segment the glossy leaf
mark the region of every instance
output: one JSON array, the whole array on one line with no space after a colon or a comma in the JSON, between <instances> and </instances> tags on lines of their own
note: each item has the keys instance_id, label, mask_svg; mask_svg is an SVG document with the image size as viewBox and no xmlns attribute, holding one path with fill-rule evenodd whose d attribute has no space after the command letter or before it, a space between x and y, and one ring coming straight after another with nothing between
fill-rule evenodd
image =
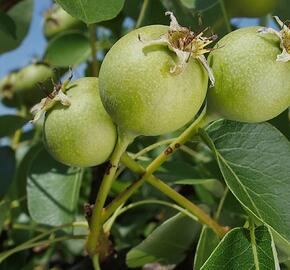
<instances>
[{"instance_id":1,"label":"glossy leaf","mask_svg":"<svg viewBox=\"0 0 290 270\"><path fill-rule=\"evenodd\" d=\"M11 22L9 28L9 33L6 31L0 31L0 53L6 52L14 49L19 46L29 30L30 24L32 18L33 4L33 0L23 0L8 10L7 14L12 21L14 22L14 26ZM14 27L15 25L15 36L13 35ZM2 19L0 23L2 24ZM1 29L3 30L3 25ZM7 17L6 20L7 22ZM12 30L12 35L11 33Z\"/></svg>"},{"instance_id":2,"label":"glossy leaf","mask_svg":"<svg viewBox=\"0 0 290 270\"><path fill-rule=\"evenodd\" d=\"M17 130L21 128L27 121L26 119L20 116L14 115L1 115L0 118L0 138L11 135Z\"/></svg>"},{"instance_id":3,"label":"glossy leaf","mask_svg":"<svg viewBox=\"0 0 290 270\"><path fill-rule=\"evenodd\" d=\"M201 226L195 221L188 217L181 214L178 214L166 221L156 229L142 242L140 244L129 251L126 258L126 262L129 267L140 267L147 263L158 262L167 265L180 263L185 257L187 252L191 246Z\"/></svg>"},{"instance_id":4,"label":"glossy leaf","mask_svg":"<svg viewBox=\"0 0 290 270\"><path fill-rule=\"evenodd\" d=\"M236 228L232 230L225 236L205 263L200 269L203 270L247 270L251 269L258 270L280 270L279 265L277 262L277 256L271 235L266 226L259 226L252 233L248 230L243 228Z\"/></svg>"},{"instance_id":5,"label":"glossy leaf","mask_svg":"<svg viewBox=\"0 0 290 270\"><path fill-rule=\"evenodd\" d=\"M90 55L91 51L89 41L87 37L81 33L77 32L67 32L57 36L50 41L47 47L44 58L46 62L54 66L62 67L66 67L72 65L77 65L86 60Z\"/></svg>"},{"instance_id":6,"label":"glossy leaf","mask_svg":"<svg viewBox=\"0 0 290 270\"><path fill-rule=\"evenodd\" d=\"M248 124L225 120L220 120L212 124L205 130L201 132L203 138L214 152L220 168L226 182L231 191L244 207L249 212L262 222L267 224L285 240L290 242L290 214L289 210L290 206L289 196L290 192L290 143L279 131L268 123L252 124Z\"/></svg>"},{"instance_id":7,"label":"glossy leaf","mask_svg":"<svg viewBox=\"0 0 290 270\"><path fill-rule=\"evenodd\" d=\"M216 234L209 228L205 226L204 226L200 235L200 236L195 254L194 263L194 270L200 270L200 269L205 262L209 257L220 241L220 240Z\"/></svg>"},{"instance_id":8,"label":"glossy leaf","mask_svg":"<svg viewBox=\"0 0 290 270\"><path fill-rule=\"evenodd\" d=\"M9 147L7 146L2 146L4 147L0 147L0 195L1 198L5 194L9 187L12 181L14 174L15 167L16 163L15 158L15 154L13 150Z\"/></svg>"},{"instance_id":9,"label":"glossy leaf","mask_svg":"<svg viewBox=\"0 0 290 270\"><path fill-rule=\"evenodd\" d=\"M27 189L28 208L30 214L34 221L42 224L53 225L59 225L72 222L74 218L76 203L78 199L81 179L81 169L68 167L57 162L43 149L35 156L35 157L31 165L28 176Z\"/></svg>"},{"instance_id":10,"label":"glossy leaf","mask_svg":"<svg viewBox=\"0 0 290 270\"><path fill-rule=\"evenodd\" d=\"M108 20L116 17L121 10L124 4L124 0L57 0L57 3L59 3L65 11L66 11L71 15L83 21L88 24L90 24Z\"/></svg>"}]
</instances>

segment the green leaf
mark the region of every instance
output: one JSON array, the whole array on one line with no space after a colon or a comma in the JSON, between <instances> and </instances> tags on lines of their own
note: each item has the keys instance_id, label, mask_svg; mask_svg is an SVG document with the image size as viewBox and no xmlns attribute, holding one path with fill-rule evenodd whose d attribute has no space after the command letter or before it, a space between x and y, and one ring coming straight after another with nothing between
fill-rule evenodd
<instances>
[{"instance_id":1,"label":"green leaf","mask_svg":"<svg viewBox=\"0 0 290 270\"><path fill-rule=\"evenodd\" d=\"M209 258L201 268L201 270L219 270L223 269L234 270L247 270L251 269L260 270L276 270L280 269L277 260L276 252L270 232L268 230L266 226L261 226L250 232L249 230L242 228L236 228L232 230L225 236Z\"/></svg>"},{"instance_id":2,"label":"green leaf","mask_svg":"<svg viewBox=\"0 0 290 270\"><path fill-rule=\"evenodd\" d=\"M7 146L2 146L4 147L0 147L0 184L1 182L0 189L0 197L2 197L6 192L12 181L14 174L15 167L16 163L15 158L15 154L13 150L9 147Z\"/></svg>"},{"instance_id":3,"label":"green leaf","mask_svg":"<svg viewBox=\"0 0 290 270\"><path fill-rule=\"evenodd\" d=\"M205 226L204 226L200 235L200 236L197 247L194 260L194 270L199 270L205 262L209 257L220 241L217 235L209 228Z\"/></svg>"},{"instance_id":4,"label":"green leaf","mask_svg":"<svg viewBox=\"0 0 290 270\"><path fill-rule=\"evenodd\" d=\"M14 21L9 15L5 13L0 11L0 34L1 32L1 31L8 35L9 35L14 39L16 39L16 26Z\"/></svg>"},{"instance_id":5,"label":"green leaf","mask_svg":"<svg viewBox=\"0 0 290 270\"><path fill-rule=\"evenodd\" d=\"M57 0L56 2L60 4L62 8L66 11L72 16L77 18L83 21L88 24L90 24L108 20L113 18L117 16L122 9L125 0Z\"/></svg>"},{"instance_id":6,"label":"green leaf","mask_svg":"<svg viewBox=\"0 0 290 270\"><path fill-rule=\"evenodd\" d=\"M38 223L57 226L74 221L76 204L78 199L81 179L81 169L68 167L57 162L43 149L35 156L35 157L29 171L27 186L27 195L29 212L34 221Z\"/></svg>"},{"instance_id":7,"label":"green leaf","mask_svg":"<svg viewBox=\"0 0 290 270\"><path fill-rule=\"evenodd\" d=\"M181 214L178 214L166 221L156 229L142 242L140 244L129 251L126 258L126 262L128 266L133 268L142 266L147 263L158 262L164 264L176 264L182 261L185 257L187 252L190 248L201 226L195 221L188 217Z\"/></svg>"},{"instance_id":8,"label":"green leaf","mask_svg":"<svg viewBox=\"0 0 290 270\"><path fill-rule=\"evenodd\" d=\"M14 115L1 115L0 118L0 138L11 135L17 130L21 128L27 121L26 119L20 116Z\"/></svg>"},{"instance_id":9,"label":"green leaf","mask_svg":"<svg viewBox=\"0 0 290 270\"><path fill-rule=\"evenodd\" d=\"M72 65L77 65L84 61L89 57L91 52L90 45L89 41L87 37L81 33L77 32L65 32L65 33L58 35L49 42L45 53L44 60L48 63L54 66L62 67L66 67Z\"/></svg>"},{"instance_id":10,"label":"green leaf","mask_svg":"<svg viewBox=\"0 0 290 270\"><path fill-rule=\"evenodd\" d=\"M6 14L14 23L15 27L15 36L11 35L11 29L13 34L13 24L9 23L9 33L6 31L0 31L0 53L10 51L18 47L28 32L30 24L32 18L33 8L33 0L22 0L17 4L12 7ZM1 29L3 30L2 19L0 23L2 25ZM7 29L7 24L6 27Z\"/></svg>"},{"instance_id":11,"label":"green leaf","mask_svg":"<svg viewBox=\"0 0 290 270\"><path fill-rule=\"evenodd\" d=\"M206 130L200 131L203 138L214 152L220 168L226 182L231 191L244 207L249 212L262 222L267 224L285 240L290 242L290 203L289 199L290 189L290 143L279 131L268 123L252 124L242 123L225 120L221 120L211 124Z\"/></svg>"}]
</instances>

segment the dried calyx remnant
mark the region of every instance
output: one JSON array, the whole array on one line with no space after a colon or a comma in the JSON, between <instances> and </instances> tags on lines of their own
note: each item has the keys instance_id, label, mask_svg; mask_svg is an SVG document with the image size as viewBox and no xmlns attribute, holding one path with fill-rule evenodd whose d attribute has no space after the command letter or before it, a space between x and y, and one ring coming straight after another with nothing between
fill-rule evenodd
<instances>
[{"instance_id":1,"label":"dried calyx remnant","mask_svg":"<svg viewBox=\"0 0 290 270\"><path fill-rule=\"evenodd\" d=\"M204 55L206 53L210 52L213 48L205 48L210 44L217 39L217 35L213 35L209 37L204 37L203 34L209 29L207 28L203 31L198 33L192 32L189 28L181 26L179 24L173 13L168 11L164 15L169 15L171 20L168 32L157 39L149 41L145 41L146 46L149 46L157 44L163 45L167 45L169 49L175 52L178 58L178 62L169 70L173 74L178 74L182 72L186 66L191 56L192 57L200 61L200 62L204 67L207 71L211 82L211 86L213 86L215 82L213 74L211 69ZM141 39L140 35L139 37L140 41Z\"/></svg>"},{"instance_id":2,"label":"dried calyx remnant","mask_svg":"<svg viewBox=\"0 0 290 270\"><path fill-rule=\"evenodd\" d=\"M12 72L14 73L10 73L7 77L4 78L3 83L0 87L1 95L6 98L8 99L12 99L13 97L13 90L14 84L16 77L16 73Z\"/></svg>"},{"instance_id":3,"label":"dried calyx remnant","mask_svg":"<svg viewBox=\"0 0 290 270\"><path fill-rule=\"evenodd\" d=\"M264 27L258 30L258 32L263 34L267 33L271 33L276 35L279 37L280 41L280 46L282 50L282 53L277 56L277 61L284 62L288 62L290 59L290 32L289 25L287 25L280 20L278 16L274 16L275 19L281 28L280 32L272 28L268 28Z\"/></svg>"},{"instance_id":4,"label":"dried calyx remnant","mask_svg":"<svg viewBox=\"0 0 290 270\"><path fill-rule=\"evenodd\" d=\"M66 106L70 106L70 103L71 104L69 99L65 93L66 92L68 83L71 81L72 77L72 72L70 76L70 77L62 83L54 84L54 88L52 92L48 94L45 98L41 99L40 103L37 104L32 107L30 111L34 116L33 120L30 122L34 123L47 111L51 109L56 103L56 102L60 102L62 105Z\"/></svg>"}]
</instances>

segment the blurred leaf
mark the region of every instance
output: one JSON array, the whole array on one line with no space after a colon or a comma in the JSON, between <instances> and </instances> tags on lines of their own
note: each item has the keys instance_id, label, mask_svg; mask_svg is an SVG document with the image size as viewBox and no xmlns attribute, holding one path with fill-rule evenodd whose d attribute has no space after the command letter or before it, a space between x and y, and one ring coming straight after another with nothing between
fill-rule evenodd
<instances>
[{"instance_id":1,"label":"blurred leaf","mask_svg":"<svg viewBox=\"0 0 290 270\"><path fill-rule=\"evenodd\" d=\"M0 22L2 31L0 31L0 53L6 52L14 49L19 46L26 35L29 29L30 23L32 18L33 6L33 0L23 0L14 6L6 13L9 18L14 22L15 30L15 36L11 35L11 32L7 34L7 31L3 31L2 19ZM10 23L9 29L13 31L14 27Z\"/></svg>"},{"instance_id":2,"label":"blurred leaf","mask_svg":"<svg viewBox=\"0 0 290 270\"><path fill-rule=\"evenodd\" d=\"M166 221L155 230L142 242L140 244L129 251L126 258L126 262L128 266L133 268L142 266L145 264L153 262L158 262L164 264L176 264L182 261L186 257L186 253L190 248L201 226L195 221L188 217L181 214L178 214Z\"/></svg>"},{"instance_id":3,"label":"blurred leaf","mask_svg":"<svg viewBox=\"0 0 290 270\"><path fill-rule=\"evenodd\" d=\"M171 11L173 12L177 19L180 24L184 26L189 27L194 31L196 31L199 24L198 20L199 18L198 17L199 13L194 9L189 9L183 6L183 4L178 0L160 0L166 10Z\"/></svg>"},{"instance_id":4,"label":"blurred leaf","mask_svg":"<svg viewBox=\"0 0 290 270\"><path fill-rule=\"evenodd\" d=\"M162 4L161 4L159 0L148 0L148 4L142 21L141 22L140 26L142 26L154 24L160 24L169 25L169 20L167 16L164 15L166 11ZM123 10L124 14L132 18L136 21L137 21L139 15L144 1L142 0L126 0L125 3Z\"/></svg>"},{"instance_id":5,"label":"blurred leaf","mask_svg":"<svg viewBox=\"0 0 290 270\"><path fill-rule=\"evenodd\" d=\"M217 203L216 196L215 198L211 192L210 192L205 188L203 186L197 185L198 186L194 186L194 189L197 196L196 196L198 200L202 203L207 205L211 207L211 206L215 206Z\"/></svg>"},{"instance_id":6,"label":"blurred leaf","mask_svg":"<svg viewBox=\"0 0 290 270\"><path fill-rule=\"evenodd\" d=\"M247 270L251 269L262 270L280 270L279 266L277 262L276 252L271 235L266 226L259 226L253 231L251 236L249 230L242 228L236 228L232 230L225 236L206 262L200 269L203 270L218 270L222 269L241 270Z\"/></svg>"},{"instance_id":7,"label":"blurred leaf","mask_svg":"<svg viewBox=\"0 0 290 270\"><path fill-rule=\"evenodd\" d=\"M88 24L90 24L108 20L116 17L121 10L124 4L124 0L56 0L56 2L60 4L62 8L66 11L72 16L77 18L83 21Z\"/></svg>"},{"instance_id":8,"label":"blurred leaf","mask_svg":"<svg viewBox=\"0 0 290 270\"><path fill-rule=\"evenodd\" d=\"M228 190L219 219L220 224L224 224L226 226L235 227L239 227L243 225L247 219L248 218L248 214L247 214L242 206L235 196L229 191Z\"/></svg>"},{"instance_id":9,"label":"blurred leaf","mask_svg":"<svg viewBox=\"0 0 290 270\"><path fill-rule=\"evenodd\" d=\"M8 216L8 214L10 210L10 202L11 201L3 199L5 200L0 201L0 234L1 234L3 226L5 221Z\"/></svg>"},{"instance_id":10,"label":"blurred leaf","mask_svg":"<svg viewBox=\"0 0 290 270\"><path fill-rule=\"evenodd\" d=\"M37 144L35 145L21 145L17 148L16 153L16 157L17 163L16 170L12 184L10 187L9 192L9 198L12 199L17 199L22 197L26 195L26 188L28 172L29 168L35 157L43 147L42 144ZM26 210L26 203L25 205L21 205L22 208Z\"/></svg>"},{"instance_id":11,"label":"blurred leaf","mask_svg":"<svg viewBox=\"0 0 290 270\"><path fill-rule=\"evenodd\" d=\"M5 13L0 11L0 33L1 31L15 39L17 38L16 35L16 26L14 21L10 16Z\"/></svg>"},{"instance_id":12,"label":"blurred leaf","mask_svg":"<svg viewBox=\"0 0 290 270\"><path fill-rule=\"evenodd\" d=\"M222 184L216 179L185 179L181 180L175 181L175 184L186 185L201 185L217 197L221 197L223 195L224 189Z\"/></svg>"},{"instance_id":13,"label":"blurred leaf","mask_svg":"<svg viewBox=\"0 0 290 270\"><path fill-rule=\"evenodd\" d=\"M204 226L200 235L200 236L195 254L194 263L194 270L199 270L211 254L216 247L220 241L220 240L216 234L209 228L205 226Z\"/></svg>"},{"instance_id":14,"label":"blurred leaf","mask_svg":"<svg viewBox=\"0 0 290 270\"><path fill-rule=\"evenodd\" d=\"M156 174L156 176L157 176L163 179L167 182L175 182L179 180L194 179L198 179L202 178L199 171L191 165L185 162L177 161L168 161L159 168Z\"/></svg>"},{"instance_id":15,"label":"blurred leaf","mask_svg":"<svg viewBox=\"0 0 290 270\"><path fill-rule=\"evenodd\" d=\"M125 19L125 17L123 13L119 13L116 17L110 20L106 21L105 21L98 23L98 26L102 26L103 27L108 28L117 36L115 37L120 37L122 35L123 23ZM112 47L112 44L111 45Z\"/></svg>"},{"instance_id":16,"label":"blurred leaf","mask_svg":"<svg viewBox=\"0 0 290 270\"><path fill-rule=\"evenodd\" d=\"M68 249L70 253L76 256L81 256L83 252L86 240L84 239L73 239L65 241L63 243ZM87 228L83 227L74 227L72 233L74 235L87 235L89 232ZM86 220L84 216L82 216L76 218L76 221L81 222L86 222Z\"/></svg>"},{"instance_id":17,"label":"blurred leaf","mask_svg":"<svg viewBox=\"0 0 290 270\"><path fill-rule=\"evenodd\" d=\"M0 118L0 138L11 135L17 130L21 128L27 121L26 119L20 116L14 115L1 115Z\"/></svg>"},{"instance_id":18,"label":"blurred leaf","mask_svg":"<svg viewBox=\"0 0 290 270\"><path fill-rule=\"evenodd\" d=\"M194 0L180 0L183 5L188 8L196 8L196 2L198 1Z\"/></svg>"},{"instance_id":19,"label":"blurred leaf","mask_svg":"<svg viewBox=\"0 0 290 270\"><path fill-rule=\"evenodd\" d=\"M34 221L43 224L58 226L59 225L72 222L74 219L76 204L78 199L81 179L81 169L68 167L57 162L43 149L35 157L29 171L27 186L27 195L29 212Z\"/></svg>"},{"instance_id":20,"label":"blurred leaf","mask_svg":"<svg viewBox=\"0 0 290 270\"><path fill-rule=\"evenodd\" d=\"M0 147L0 184L1 182L0 189L0 197L2 197L6 192L12 181L14 174L15 167L16 163L15 158L15 154L13 150L9 147L7 146L2 146L4 147Z\"/></svg>"},{"instance_id":21,"label":"blurred leaf","mask_svg":"<svg viewBox=\"0 0 290 270\"><path fill-rule=\"evenodd\" d=\"M219 0L182 0L184 1L176 0L160 0L166 10L172 11L175 15L180 24L184 26L189 27L194 31L197 32L202 30L206 27L210 27L221 37L225 35L228 32L226 28L226 20L223 15Z\"/></svg>"},{"instance_id":22,"label":"blurred leaf","mask_svg":"<svg viewBox=\"0 0 290 270\"><path fill-rule=\"evenodd\" d=\"M91 52L90 45L89 41L87 37L81 33L77 32L66 32L58 35L49 42L45 53L44 60L50 64L54 66L62 67L66 67L72 65L77 65L84 61L89 57Z\"/></svg>"},{"instance_id":23,"label":"blurred leaf","mask_svg":"<svg viewBox=\"0 0 290 270\"><path fill-rule=\"evenodd\" d=\"M289 243L290 241L290 214L289 210L290 206L289 196L290 192L290 143L279 131L268 123L252 124L242 123L225 120L219 120L210 125L206 130L201 131L201 135L215 154L225 180L231 191L244 207L253 215L261 221L269 226Z\"/></svg>"},{"instance_id":24,"label":"blurred leaf","mask_svg":"<svg viewBox=\"0 0 290 270\"><path fill-rule=\"evenodd\" d=\"M279 18L283 21L289 20L290 18L290 10L289 8L290 4L290 0L279 0L278 2L278 6L274 12L273 13L274 15L279 16Z\"/></svg>"},{"instance_id":25,"label":"blurred leaf","mask_svg":"<svg viewBox=\"0 0 290 270\"><path fill-rule=\"evenodd\" d=\"M182 179L184 180L179 180L174 182L175 184L186 185L202 185L211 184L211 185L216 183L217 182L219 181L215 179Z\"/></svg>"}]
</instances>

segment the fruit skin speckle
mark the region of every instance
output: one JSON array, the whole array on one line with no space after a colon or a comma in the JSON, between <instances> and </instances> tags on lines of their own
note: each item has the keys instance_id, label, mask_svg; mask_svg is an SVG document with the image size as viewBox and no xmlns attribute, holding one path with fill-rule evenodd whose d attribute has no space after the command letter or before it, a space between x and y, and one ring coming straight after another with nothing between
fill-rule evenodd
<instances>
[{"instance_id":1,"label":"fruit skin speckle","mask_svg":"<svg viewBox=\"0 0 290 270\"><path fill-rule=\"evenodd\" d=\"M105 162L109 157L112 152L116 142L117 133L116 128L109 116L104 109L100 99L98 87L98 78L90 78L86 77L75 81L70 84L66 93L72 104L68 107L64 106L59 103L54 106L46 115L43 129L45 145L51 155L57 160L64 164L82 167L94 166Z\"/></svg>"},{"instance_id":2,"label":"fruit skin speckle","mask_svg":"<svg viewBox=\"0 0 290 270\"><path fill-rule=\"evenodd\" d=\"M163 45L158 45L146 46L146 41L157 39L163 34L168 31L168 27L160 25L153 25L134 30L119 40L111 49L106 56L100 70L100 95L105 108L120 128L138 135L158 135L170 132L179 129L193 118L200 108L204 100L206 94L208 82L208 76L205 70L197 60L191 59L183 72L177 75L170 73L170 68L174 65L177 60L175 53L169 50L167 46ZM139 35L142 41L138 40Z\"/></svg>"},{"instance_id":3,"label":"fruit skin speckle","mask_svg":"<svg viewBox=\"0 0 290 270\"><path fill-rule=\"evenodd\" d=\"M290 103L290 62L284 63L276 61L277 55L281 53L278 37L272 34L258 34L257 32L260 27L249 27L240 29L230 33L218 42L216 50L212 51L209 57L209 62L214 74L216 81L215 87L208 90L209 108L224 117L233 120L245 122L259 122L266 121L273 118L289 107Z\"/></svg>"}]
</instances>

